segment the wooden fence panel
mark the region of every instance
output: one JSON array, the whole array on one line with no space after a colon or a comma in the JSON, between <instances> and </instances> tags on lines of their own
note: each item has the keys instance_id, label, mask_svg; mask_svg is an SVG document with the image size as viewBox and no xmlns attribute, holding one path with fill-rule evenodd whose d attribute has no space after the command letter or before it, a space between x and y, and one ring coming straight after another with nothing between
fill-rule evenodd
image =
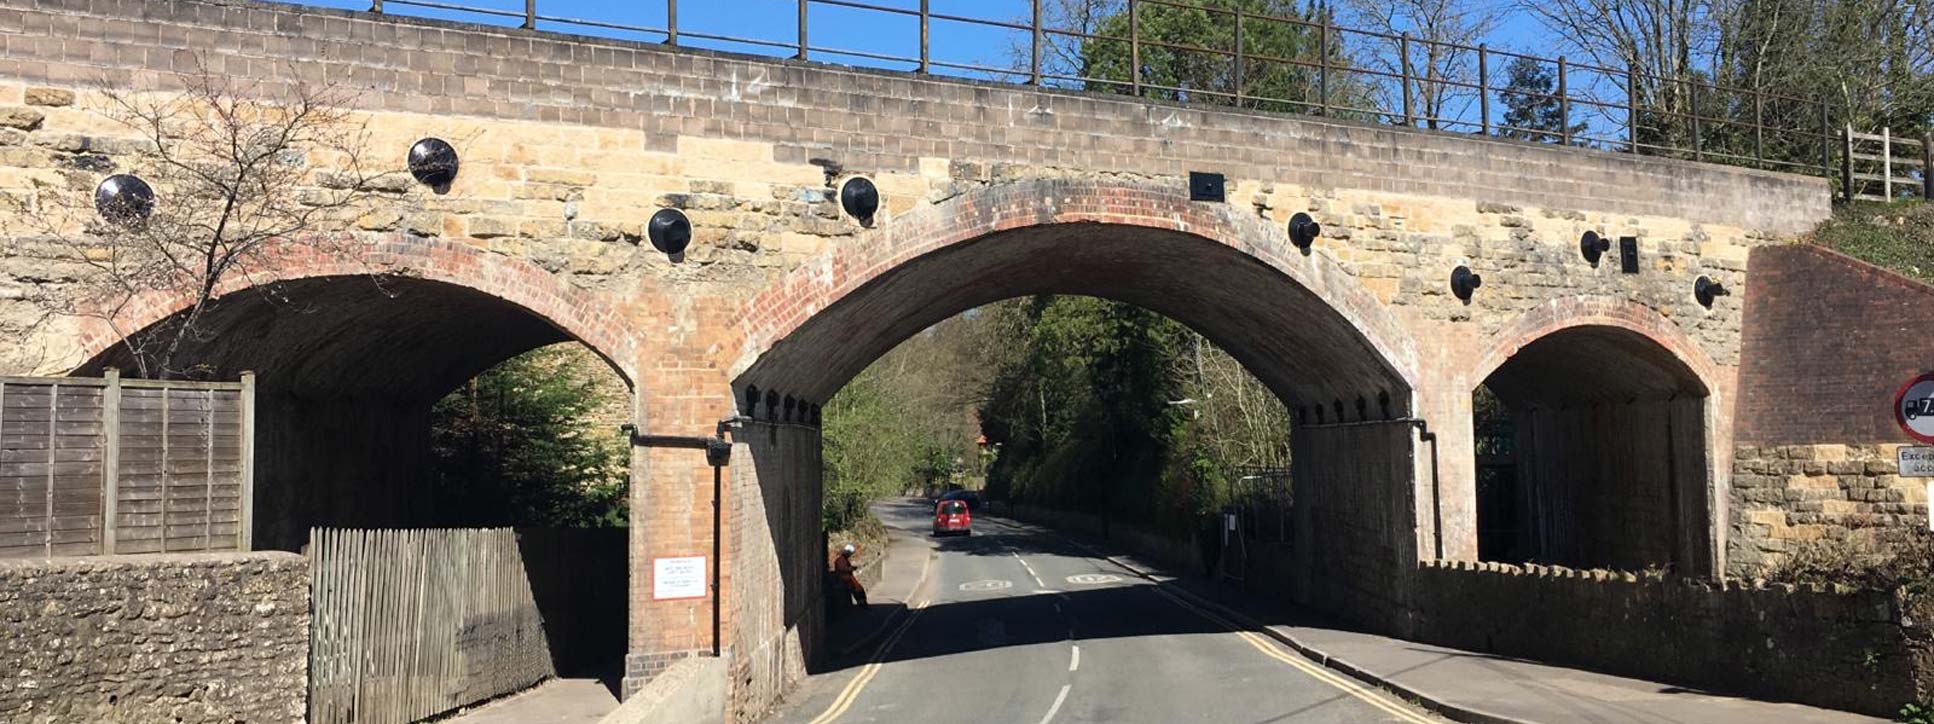
<instances>
[{"instance_id":1,"label":"wooden fence panel","mask_svg":"<svg viewBox=\"0 0 1934 724\"><path fill-rule=\"evenodd\" d=\"M310 720L313 724L401 724L429 717L475 702L524 689L554 674L548 642L526 573L516 532L508 529L359 530L315 529L311 533L312 605Z\"/></svg>"},{"instance_id":2,"label":"wooden fence panel","mask_svg":"<svg viewBox=\"0 0 1934 724\"><path fill-rule=\"evenodd\" d=\"M252 379L237 383L214 383L124 380L112 373L104 378L0 378L0 557L45 556L248 549L247 504L251 491Z\"/></svg>"}]
</instances>

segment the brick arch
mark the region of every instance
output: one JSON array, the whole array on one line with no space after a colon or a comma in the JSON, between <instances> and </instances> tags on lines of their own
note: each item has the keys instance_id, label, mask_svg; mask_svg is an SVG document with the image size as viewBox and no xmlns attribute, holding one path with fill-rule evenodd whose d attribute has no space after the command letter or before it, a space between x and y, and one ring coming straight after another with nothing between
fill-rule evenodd
<instances>
[{"instance_id":1,"label":"brick arch","mask_svg":"<svg viewBox=\"0 0 1934 724\"><path fill-rule=\"evenodd\" d=\"M1716 364L1684 330L1655 309L1624 298L1582 295L1553 299L1520 315L1511 323L1489 337L1482 347L1484 351L1468 371L1467 379L1482 382L1527 345L1568 329L1588 327L1609 327L1636 334L1666 351L1692 375L1709 395L1718 395L1723 379Z\"/></svg>"},{"instance_id":2,"label":"brick arch","mask_svg":"<svg viewBox=\"0 0 1934 724\"><path fill-rule=\"evenodd\" d=\"M1292 357L1324 358L1312 368L1337 372L1336 379L1272 384L1284 398L1327 401L1386 391L1407 409L1417 382L1417 354L1409 331L1321 248L1333 241L1319 241L1315 253L1305 254L1290 244L1281 225L1223 203L1192 202L1179 182L1066 179L1016 180L983 187L906 214L802 264L747 303L734 321L738 340L724 366L738 383L823 400L872 359L922 327L978 304L1035 293L1093 294L1135 303L1194 326L1230 350L1269 384L1271 366L1288 366ZM791 385L779 376L808 369L822 363L831 370ZM1268 335L1320 340L1321 344L1269 346ZM1254 296L1231 299L1221 287L1245 283ZM1150 275L1155 258L1178 265ZM840 317L843 328L827 329L829 317ZM962 283L959 277L973 273L986 277ZM1112 273L1124 286L1109 288ZM1067 267L1060 275L1044 270Z\"/></svg>"},{"instance_id":3,"label":"brick arch","mask_svg":"<svg viewBox=\"0 0 1934 724\"><path fill-rule=\"evenodd\" d=\"M1493 498L1489 509L1515 525L1490 527L1482 499L1473 506L1481 555L1537 559L1574 567L1630 569L1667 563L1692 576L1710 575L1723 565L1727 471L1723 456L1728 423L1722 400L1725 382L1711 358L1677 325L1656 310L1624 298L1578 295L1552 300L1526 313L1489 338L1466 379L1487 386L1511 412L1517 436L1511 451L1514 489L1536 489L1536 495ZM1498 549L1485 554L1482 542L1488 535Z\"/></svg>"},{"instance_id":4,"label":"brick arch","mask_svg":"<svg viewBox=\"0 0 1934 724\"><path fill-rule=\"evenodd\" d=\"M638 377L634 366L643 342L630 331L618 310L593 293L570 285L567 281L528 262L458 242L390 234L375 243L347 242L341 237L295 239L266 248L246 274L230 274L217 290L222 297L267 284L336 277L390 276L439 282L484 294L526 311L603 358L635 391ZM156 292L134 298L112 322L102 315L85 316L79 336L83 360L97 360L129 334L146 329L186 309L193 301L193 295Z\"/></svg>"}]
</instances>

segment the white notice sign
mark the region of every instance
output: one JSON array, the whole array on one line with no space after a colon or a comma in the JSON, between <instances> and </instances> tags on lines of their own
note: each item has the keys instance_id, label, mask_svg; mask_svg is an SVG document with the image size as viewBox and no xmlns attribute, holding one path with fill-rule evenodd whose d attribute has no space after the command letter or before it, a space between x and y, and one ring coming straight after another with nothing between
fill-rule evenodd
<instances>
[{"instance_id":1,"label":"white notice sign","mask_svg":"<svg viewBox=\"0 0 1934 724\"><path fill-rule=\"evenodd\" d=\"M1899 475L1903 477L1934 477L1934 447L1918 446L1902 446L1898 452L1898 463Z\"/></svg>"},{"instance_id":2,"label":"white notice sign","mask_svg":"<svg viewBox=\"0 0 1934 724\"><path fill-rule=\"evenodd\" d=\"M706 557L690 557L654 558L653 583L653 600L665 600L703 598L706 594Z\"/></svg>"}]
</instances>

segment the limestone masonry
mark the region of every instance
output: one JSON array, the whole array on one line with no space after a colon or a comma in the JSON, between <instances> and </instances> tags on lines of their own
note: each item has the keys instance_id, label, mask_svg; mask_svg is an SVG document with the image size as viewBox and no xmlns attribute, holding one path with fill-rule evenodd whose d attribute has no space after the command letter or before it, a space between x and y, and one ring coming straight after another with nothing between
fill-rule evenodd
<instances>
[{"instance_id":1,"label":"limestone masonry","mask_svg":"<svg viewBox=\"0 0 1934 724\"><path fill-rule=\"evenodd\" d=\"M189 554L0 562L0 720L25 724L181 722L185 724L284 723L306 718L309 620L308 564L302 557L285 553Z\"/></svg>"},{"instance_id":2,"label":"limestone masonry","mask_svg":"<svg viewBox=\"0 0 1934 724\"><path fill-rule=\"evenodd\" d=\"M1662 469L1621 468L1609 453L1573 472L1618 505L1573 513L1603 529L1645 527L1645 544L1612 553L1658 557L1697 578L1763 559L1773 540L1813 535L1809 514L1910 515L1914 510L1769 507L1766 490L1818 476L1760 464L1768 448L1733 449L1743 318L1740 293L1702 307L1692 290L1701 275L1745 291L1754 249L1788 242L1830 212L1825 179L1261 112L1176 106L1121 96L1056 91L266 3L213 0L0 0L0 193L35 204L83 200L106 173L142 172L139 141L103 119L96 81L169 94L201 67L273 92L328 79L352 89L369 156L399 169L411 143L436 136L458 149L462 171L441 194L399 175L374 187L379 202L360 218L278 248L227 292L281 280L304 315L261 302L233 301L211 322L229 333L194 350L218 376L257 372L263 411L257 542L296 550L310 524L406 525L425 502L411 482L430 403L478 370L535 345L577 339L607 360L634 388L633 422L651 434L711 435L718 420L743 411L761 419L741 432L724 498L723 634L735 713L758 712L804 671L818 637L818 431L745 397L754 388L801 406L822 403L861 366L928 323L999 298L1038 293L1101 294L1150 307L1211 335L1286 399L1296 416L1299 531L1326 545L1297 544L1298 596L1384 630L1415 630L1422 561L1478 558L1472 391L1489 378L1505 384L1546 434L1545 449L1668 450ZM637 448L633 456L628 689L712 644L710 601L653 601L651 558L710 554L712 471L693 450ZM71 295L83 268L39 258L28 218L0 213L0 374L92 372L112 363L117 340L181 310L186 300L151 294L107 320L43 316L32 298ZM200 713L282 711L283 700L251 690L149 692ZM696 230L692 249L676 264L644 243L644 222L659 208L683 209ZM1865 468L1827 473L1848 502L1924 506ZM1637 273L1580 258L1584 231L1638 238ZM856 174L878 184L883 210L866 226L841 211L834 189ZM1291 245L1283 227L1294 212L1309 212L1325 230L1308 253ZM1226 203L1189 201L1189 171L1226 174ZM1447 279L1462 264L1485 278L1470 303L1452 296ZM340 183L334 158L311 154L313 192ZM277 669L249 684L276 689L301 671ZM270 556L250 565L293 576L296 564ZM367 281L372 272L395 276L389 298ZM295 625L280 599L264 621Z\"/></svg>"}]
</instances>

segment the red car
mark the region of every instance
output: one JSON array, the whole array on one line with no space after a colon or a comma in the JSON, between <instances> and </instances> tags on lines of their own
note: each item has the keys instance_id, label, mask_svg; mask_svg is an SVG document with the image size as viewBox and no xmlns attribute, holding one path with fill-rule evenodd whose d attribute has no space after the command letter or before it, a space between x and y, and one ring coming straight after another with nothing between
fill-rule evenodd
<instances>
[{"instance_id":1,"label":"red car","mask_svg":"<svg viewBox=\"0 0 1934 724\"><path fill-rule=\"evenodd\" d=\"M933 525L933 534L937 536L949 534L971 535L971 512L966 502L958 499L941 500L936 504Z\"/></svg>"}]
</instances>

